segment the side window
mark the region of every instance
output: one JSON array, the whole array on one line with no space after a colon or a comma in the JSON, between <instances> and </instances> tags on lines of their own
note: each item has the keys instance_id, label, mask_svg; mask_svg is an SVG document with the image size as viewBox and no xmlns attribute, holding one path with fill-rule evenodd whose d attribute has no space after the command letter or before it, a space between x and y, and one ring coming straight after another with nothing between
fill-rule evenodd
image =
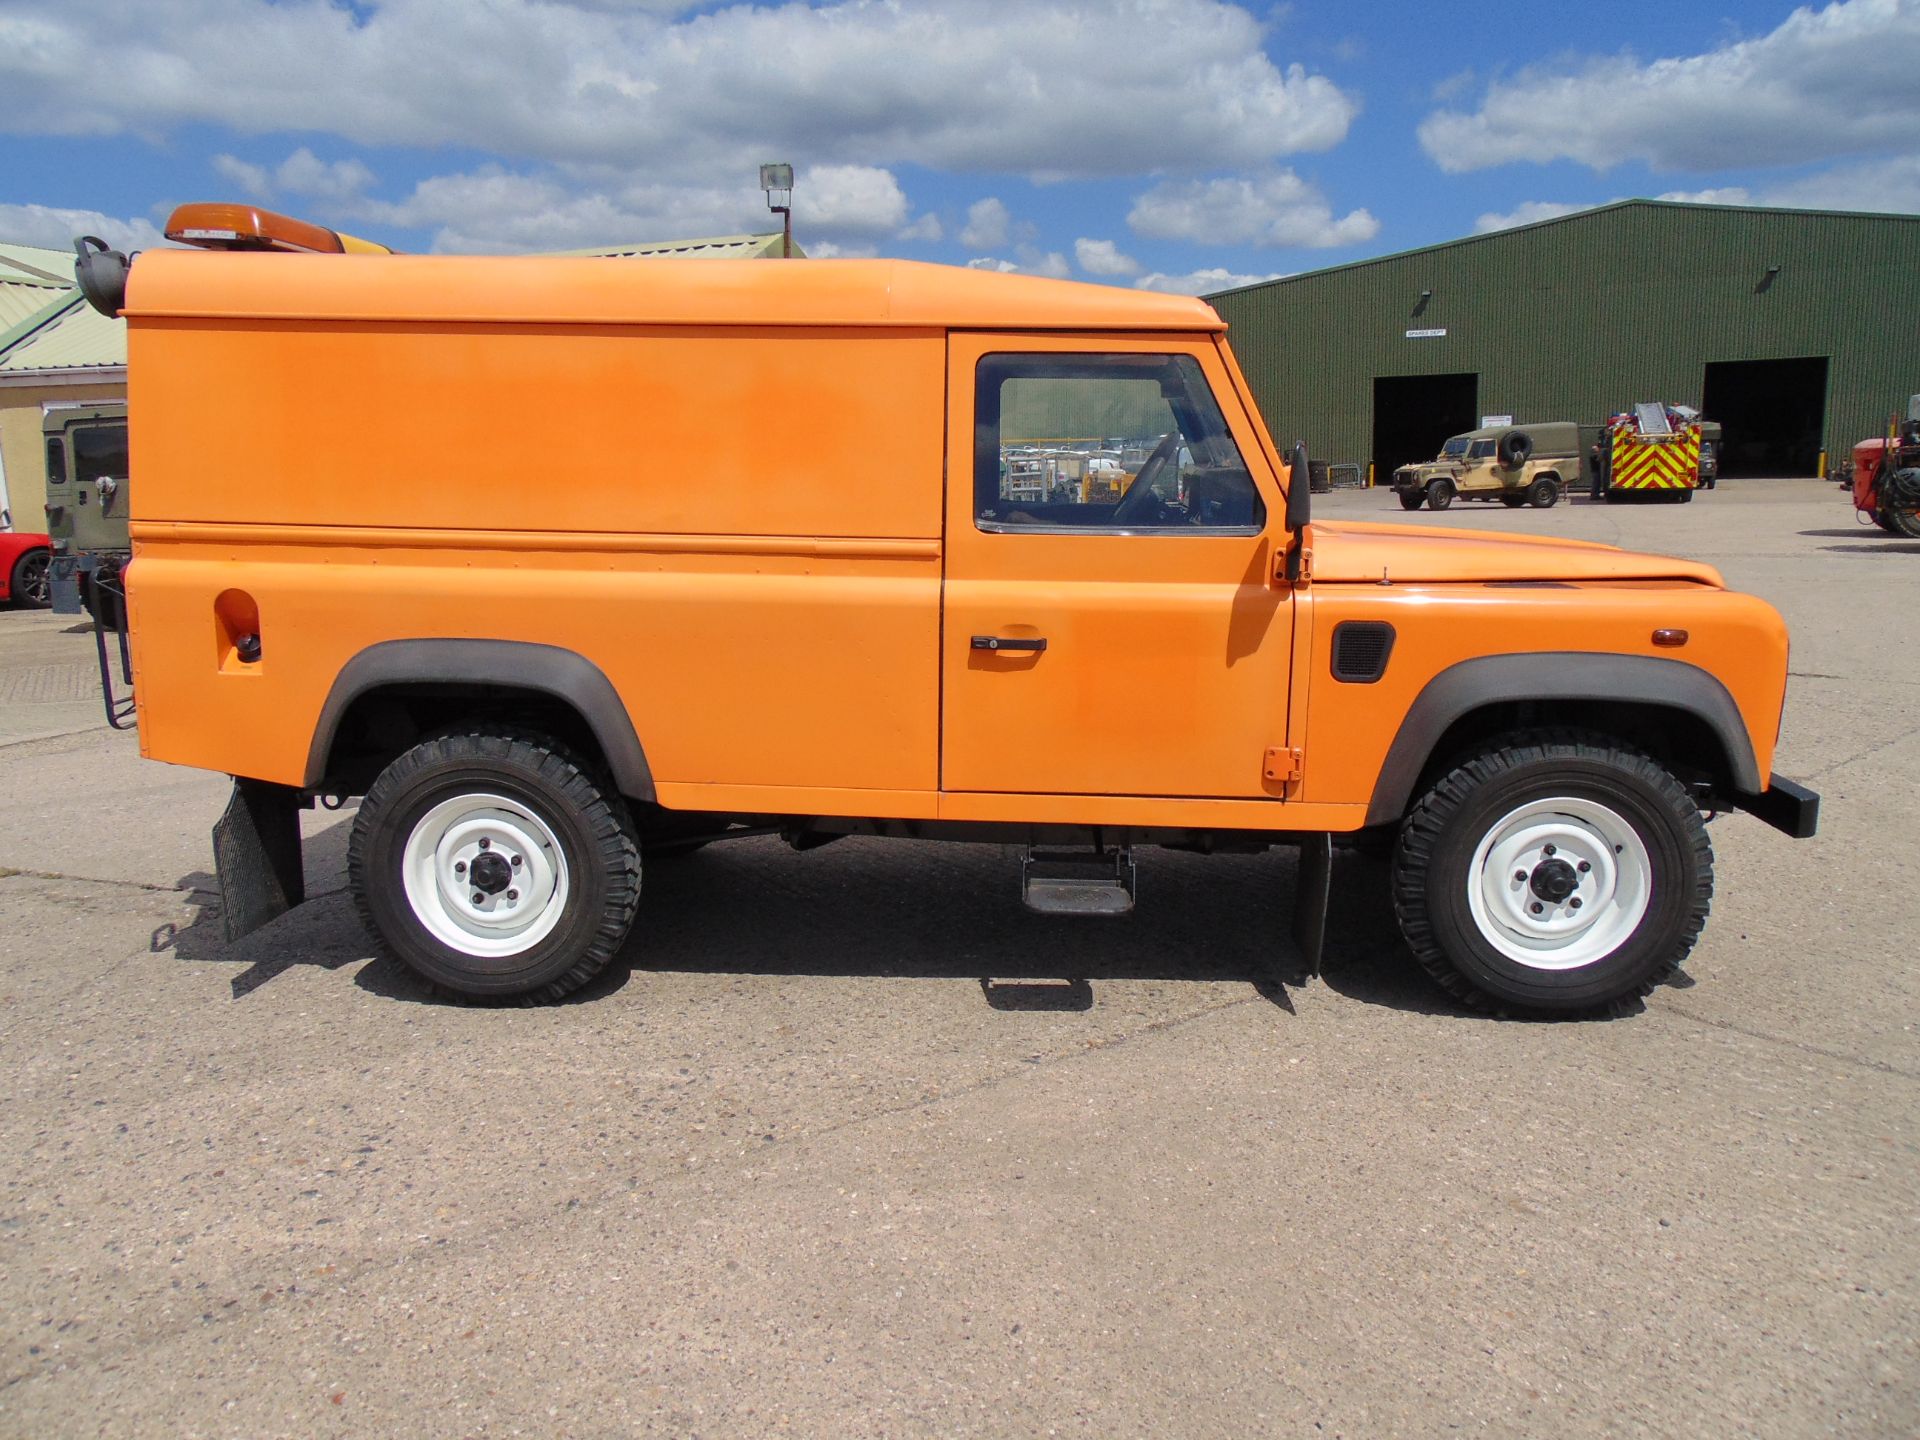
<instances>
[{"instance_id":1,"label":"side window","mask_svg":"<svg viewBox=\"0 0 1920 1440\"><path fill-rule=\"evenodd\" d=\"M1468 457L1471 460L1480 460L1492 458L1495 452L1495 443L1491 438L1473 441Z\"/></svg>"},{"instance_id":2,"label":"side window","mask_svg":"<svg viewBox=\"0 0 1920 1440\"><path fill-rule=\"evenodd\" d=\"M59 436L48 436L46 440L46 479L49 486L65 484L67 480L64 442Z\"/></svg>"},{"instance_id":3,"label":"side window","mask_svg":"<svg viewBox=\"0 0 1920 1440\"><path fill-rule=\"evenodd\" d=\"M1198 362L1191 355L1113 354L998 354L982 357L976 371L975 501L977 526L986 531L1065 528L1133 532L1256 533L1265 522L1265 508Z\"/></svg>"}]
</instances>

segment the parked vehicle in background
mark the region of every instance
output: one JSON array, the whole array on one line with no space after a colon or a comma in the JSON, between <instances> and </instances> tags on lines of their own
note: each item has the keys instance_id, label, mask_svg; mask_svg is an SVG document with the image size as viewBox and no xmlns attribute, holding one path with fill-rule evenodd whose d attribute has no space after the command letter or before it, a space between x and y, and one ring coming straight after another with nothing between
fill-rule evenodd
<instances>
[{"instance_id":1,"label":"parked vehicle in background","mask_svg":"<svg viewBox=\"0 0 1920 1440\"><path fill-rule=\"evenodd\" d=\"M1435 461L1396 469L1392 485L1404 509L1415 510L1423 504L1434 510L1446 510L1456 499L1499 501L1510 507L1551 508L1580 471L1578 426L1570 421L1484 427L1447 439Z\"/></svg>"},{"instance_id":2,"label":"parked vehicle in background","mask_svg":"<svg viewBox=\"0 0 1920 1440\"><path fill-rule=\"evenodd\" d=\"M1335 835L1392 844L1391 900L1414 956L1469 1003L1568 1014L1642 995L1681 964L1705 923L1714 874L1704 812L1742 808L1797 836L1813 833L1819 798L1770 772L1788 680L1785 622L1705 565L1585 543L1312 521L1305 449L1277 452L1212 308L1186 297L899 261L752 262L150 251L130 262L101 248L77 267L91 302L128 320L141 470L127 574L143 754L237 777L214 847L229 935L266 923L303 895L298 807L360 795L346 868L376 943L434 985L477 998L556 998L586 983L629 941L646 868L669 855L746 835L778 835L803 852L850 834L1017 845L1025 904L1055 916L1118 916L1133 909L1136 849L1300 852L1292 919L1300 957L1318 967ZM1125 488L1039 484L1013 463L1049 437L1100 436L1141 459ZM203 243L213 226L189 206L167 229ZM267 249L278 219L255 214L240 246Z\"/></svg>"},{"instance_id":3,"label":"parked vehicle in background","mask_svg":"<svg viewBox=\"0 0 1920 1440\"><path fill-rule=\"evenodd\" d=\"M122 602L121 572L132 552L129 530L129 456L126 402L48 405L43 414L48 529L53 548L49 579L53 609L62 614L99 613L107 623L116 624L112 616Z\"/></svg>"},{"instance_id":4,"label":"parked vehicle in background","mask_svg":"<svg viewBox=\"0 0 1920 1440\"><path fill-rule=\"evenodd\" d=\"M29 532L0 531L0 601L21 608L44 608L49 604L48 570L51 553L51 543L48 535Z\"/></svg>"},{"instance_id":5,"label":"parked vehicle in background","mask_svg":"<svg viewBox=\"0 0 1920 1440\"><path fill-rule=\"evenodd\" d=\"M1855 510L1885 530L1904 537L1920 539L1920 395L1911 396L1905 421L1889 421L1889 434L1855 444L1852 454L1852 500Z\"/></svg>"},{"instance_id":6,"label":"parked vehicle in background","mask_svg":"<svg viewBox=\"0 0 1920 1440\"><path fill-rule=\"evenodd\" d=\"M1702 425L1695 410L1655 402L1642 402L1609 420L1611 467L1606 498L1610 504L1640 498L1682 503L1690 501L1695 490L1702 487Z\"/></svg>"}]
</instances>

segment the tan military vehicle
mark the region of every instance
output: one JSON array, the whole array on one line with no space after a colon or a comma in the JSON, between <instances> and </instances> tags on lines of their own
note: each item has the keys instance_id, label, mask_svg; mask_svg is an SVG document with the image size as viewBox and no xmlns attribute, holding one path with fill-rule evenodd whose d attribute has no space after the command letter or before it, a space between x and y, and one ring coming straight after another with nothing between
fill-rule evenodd
<instances>
[{"instance_id":1,"label":"tan military vehicle","mask_svg":"<svg viewBox=\"0 0 1920 1440\"><path fill-rule=\"evenodd\" d=\"M1434 461L1398 468L1392 483L1404 509L1417 510L1423 503L1433 510L1447 509L1455 499L1498 500L1512 508L1527 505L1545 509L1557 503L1568 484L1578 479L1580 467L1578 426L1570 421L1480 428L1448 439Z\"/></svg>"}]
</instances>

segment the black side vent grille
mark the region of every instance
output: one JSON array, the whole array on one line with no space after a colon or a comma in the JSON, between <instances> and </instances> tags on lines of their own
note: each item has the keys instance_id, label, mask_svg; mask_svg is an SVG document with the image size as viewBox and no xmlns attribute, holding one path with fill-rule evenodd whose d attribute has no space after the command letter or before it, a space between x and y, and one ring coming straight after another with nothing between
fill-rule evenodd
<instances>
[{"instance_id":1,"label":"black side vent grille","mask_svg":"<svg viewBox=\"0 0 1920 1440\"><path fill-rule=\"evenodd\" d=\"M1375 683L1385 674L1395 639L1395 630L1390 623L1375 621L1345 621L1335 626L1332 641L1332 675L1337 680L1350 683Z\"/></svg>"}]
</instances>

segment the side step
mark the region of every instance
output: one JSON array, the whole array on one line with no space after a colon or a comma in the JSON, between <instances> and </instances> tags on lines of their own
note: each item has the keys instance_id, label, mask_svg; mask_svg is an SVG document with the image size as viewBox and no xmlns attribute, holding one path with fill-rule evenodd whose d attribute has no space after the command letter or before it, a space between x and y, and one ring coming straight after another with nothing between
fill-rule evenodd
<instances>
[{"instance_id":1,"label":"side step","mask_svg":"<svg viewBox=\"0 0 1920 1440\"><path fill-rule=\"evenodd\" d=\"M1077 916L1121 916L1133 910L1136 891L1136 867L1130 847L1104 851L1046 850L1027 847L1022 862L1022 899L1027 908L1040 913Z\"/></svg>"}]
</instances>

